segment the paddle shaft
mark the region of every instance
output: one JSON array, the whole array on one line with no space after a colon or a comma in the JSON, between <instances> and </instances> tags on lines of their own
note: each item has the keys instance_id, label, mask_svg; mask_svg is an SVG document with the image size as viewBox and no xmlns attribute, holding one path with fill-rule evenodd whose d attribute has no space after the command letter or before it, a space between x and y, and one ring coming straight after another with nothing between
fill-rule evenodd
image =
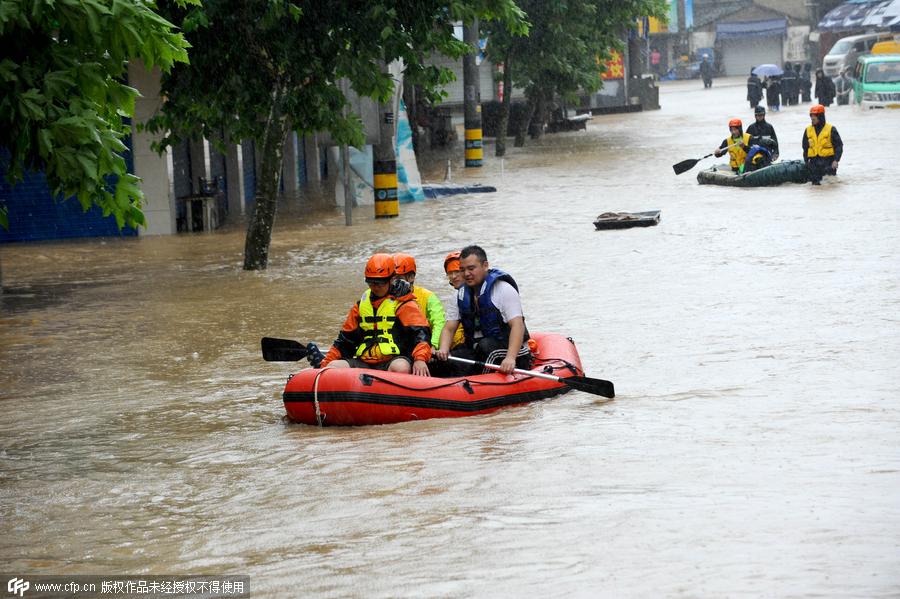
<instances>
[{"instance_id":1,"label":"paddle shaft","mask_svg":"<svg viewBox=\"0 0 900 599\"><path fill-rule=\"evenodd\" d=\"M689 159L673 165L676 175L681 174L691 169L700 161L712 156L717 152L714 152L697 159ZM727 146L723 149L729 149L739 144L735 143Z\"/></svg>"},{"instance_id":2,"label":"paddle shaft","mask_svg":"<svg viewBox=\"0 0 900 599\"><path fill-rule=\"evenodd\" d=\"M531 370L513 369L515 373L554 381L575 389L589 393L600 395L612 399L615 395L614 385L609 381L580 376L565 377L561 377L541 372ZM502 366L483 362L479 362L453 356L448 356L448 359L459 362L491 369L499 370Z\"/></svg>"},{"instance_id":3,"label":"paddle shaft","mask_svg":"<svg viewBox=\"0 0 900 599\"><path fill-rule=\"evenodd\" d=\"M564 378L544 373L516 368L512 371L519 374L527 375L554 381L559 382L565 382ZM447 359L476 366L484 367L495 370L500 370L501 366L496 364L475 361L450 355Z\"/></svg>"}]
</instances>

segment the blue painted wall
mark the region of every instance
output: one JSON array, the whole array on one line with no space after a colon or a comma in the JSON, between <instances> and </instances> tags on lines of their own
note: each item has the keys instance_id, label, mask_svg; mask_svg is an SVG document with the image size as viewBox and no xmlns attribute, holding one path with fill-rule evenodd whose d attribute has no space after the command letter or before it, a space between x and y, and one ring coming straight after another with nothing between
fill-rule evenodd
<instances>
[{"instance_id":1,"label":"blue painted wall","mask_svg":"<svg viewBox=\"0 0 900 599\"><path fill-rule=\"evenodd\" d=\"M54 198L42 172L27 173L25 180L13 187L6 179L6 166L10 160L8 150L0 149L0 202L8 208L9 230L0 229L0 243L89 237L124 236L136 236L138 231L129 227L119 229L113 217L104 217L101 210L94 206L85 213L76 197L64 200L60 197ZM130 151L131 137L126 140L129 150L126 156L128 171L133 172L132 155Z\"/></svg>"}]
</instances>

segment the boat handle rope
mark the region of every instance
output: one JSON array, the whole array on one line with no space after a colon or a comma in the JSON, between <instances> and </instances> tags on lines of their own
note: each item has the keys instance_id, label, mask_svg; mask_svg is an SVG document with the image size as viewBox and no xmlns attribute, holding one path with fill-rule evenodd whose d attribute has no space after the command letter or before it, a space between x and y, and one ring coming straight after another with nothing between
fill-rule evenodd
<instances>
[{"instance_id":1,"label":"boat handle rope","mask_svg":"<svg viewBox=\"0 0 900 599\"><path fill-rule=\"evenodd\" d=\"M470 380L466 377L461 377L450 382L426 388L422 387L416 387L404 385L396 381L380 377L372 374L365 373L360 376L365 377L370 381L374 380L403 389L413 391L432 391L446 387L457 385L504 386L512 385L516 384L519 380L499 382L487 381L474 381ZM537 378L536 377L528 375L519 375L523 377L520 380ZM565 362L565 360L558 359L558 361ZM575 366L568 365L572 368Z\"/></svg>"},{"instance_id":2,"label":"boat handle rope","mask_svg":"<svg viewBox=\"0 0 900 599\"><path fill-rule=\"evenodd\" d=\"M318 398L318 383L320 376L328 369L322 368L316 375L314 380L313 393L313 402L318 426L323 428L323 418L321 414L320 409Z\"/></svg>"},{"instance_id":3,"label":"boat handle rope","mask_svg":"<svg viewBox=\"0 0 900 599\"><path fill-rule=\"evenodd\" d=\"M558 369L564 368L568 368L574 375L579 376L583 375L585 372L566 360L561 358L535 358L536 363L544 363L542 370L546 371L549 367L552 371L556 369L548 363L551 362L556 362L564 364Z\"/></svg>"},{"instance_id":4,"label":"boat handle rope","mask_svg":"<svg viewBox=\"0 0 900 599\"><path fill-rule=\"evenodd\" d=\"M467 378L462 378L462 380L455 380L426 388L409 386L401 384L396 381L365 373L360 376L365 377L370 381L374 380L400 388L412 391L431 391L460 384L464 386L469 385L470 389L471 385L494 386L502 386L514 384L517 381L509 382L475 381L471 381ZM319 377L328 369L322 368L315 376L313 388L313 403L318 426L323 427L323 417L321 413L318 398L318 385ZM548 358L536 360L542 362L560 362L578 375L578 369L566 360L559 358ZM551 371L555 369L549 364L545 364L545 369L549 367ZM531 375L526 378L536 378Z\"/></svg>"},{"instance_id":5,"label":"boat handle rope","mask_svg":"<svg viewBox=\"0 0 900 599\"><path fill-rule=\"evenodd\" d=\"M395 381L366 373L362 373L359 378L366 384L370 385L372 381L377 381L399 387L406 390L417 391L432 391L447 387L451 387L460 384L461 381L455 378L451 381L436 385L432 387L414 387L401 384ZM462 381L467 383L467 379L463 378Z\"/></svg>"}]
</instances>

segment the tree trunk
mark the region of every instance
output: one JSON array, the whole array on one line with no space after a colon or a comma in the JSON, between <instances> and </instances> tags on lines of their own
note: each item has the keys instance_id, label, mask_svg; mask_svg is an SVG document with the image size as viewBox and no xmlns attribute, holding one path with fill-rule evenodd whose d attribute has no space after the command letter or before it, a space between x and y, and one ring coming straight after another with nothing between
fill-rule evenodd
<instances>
[{"instance_id":1,"label":"tree trunk","mask_svg":"<svg viewBox=\"0 0 900 599\"><path fill-rule=\"evenodd\" d=\"M523 118L516 133L514 144L515 147L523 147L525 143L525 138L535 111L536 101L533 95L529 95L527 104L526 113Z\"/></svg>"},{"instance_id":2,"label":"tree trunk","mask_svg":"<svg viewBox=\"0 0 900 599\"><path fill-rule=\"evenodd\" d=\"M542 137L547 118L547 110L548 106L547 97L545 93L542 91L538 93L534 112L531 120L536 122L534 127L529 126L529 130L532 132L530 136L534 139L538 139Z\"/></svg>"},{"instance_id":3,"label":"tree trunk","mask_svg":"<svg viewBox=\"0 0 900 599\"><path fill-rule=\"evenodd\" d=\"M495 156L500 157L505 156L506 150L506 139L510 113L511 105L512 86L511 81L511 50L506 53L504 61L503 98L501 107L496 140Z\"/></svg>"},{"instance_id":4,"label":"tree trunk","mask_svg":"<svg viewBox=\"0 0 900 599\"><path fill-rule=\"evenodd\" d=\"M245 243L244 270L266 270L268 255L277 207L279 181L282 169L282 164L285 141L288 131L288 121L281 112L280 101L283 92L279 90L273 94L273 101L270 109L261 143L262 155L260 170L259 192L255 199L253 211L249 221Z\"/></svg>"}]
</instances>

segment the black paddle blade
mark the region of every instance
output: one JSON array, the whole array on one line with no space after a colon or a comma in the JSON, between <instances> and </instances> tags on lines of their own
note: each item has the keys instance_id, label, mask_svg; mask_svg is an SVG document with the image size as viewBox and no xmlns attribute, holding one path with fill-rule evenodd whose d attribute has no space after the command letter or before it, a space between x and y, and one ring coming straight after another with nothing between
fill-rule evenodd
<instances>
[{"instance_id":1,"label":"black paddle blade","mask_svg":"<svg viewBox=\"0 0 900 599\"><path fill-rule=\"evenodd\" d=\"M292 340L264 337L261 341L262 354L265 361L298 361L306 357L308 352L307 348L296 341Z\"/></svg>"},{"instance_id":2,"label":"black paddle blade","mask_svg":"<svg viewBox=\"0 0 900 599\"><path fill-rule=\"evenodd\" d=\"M679 175L693 168L699 161L699 159L688 159L673 165L673 169L676 175Z\"/></svg>"},{"instance_id":3,"label":"black paddle blade","mask_svg":"<svg viewBox=\"0 0 900 599\"><path fill-rule=\"evenodd\" d=\"M574 376L572 377L560 377L559 381L568 385L577 390L598 395L612 399L615 395L613 383L609 381L580 376Z\"/></svg>"}]
</instances>

